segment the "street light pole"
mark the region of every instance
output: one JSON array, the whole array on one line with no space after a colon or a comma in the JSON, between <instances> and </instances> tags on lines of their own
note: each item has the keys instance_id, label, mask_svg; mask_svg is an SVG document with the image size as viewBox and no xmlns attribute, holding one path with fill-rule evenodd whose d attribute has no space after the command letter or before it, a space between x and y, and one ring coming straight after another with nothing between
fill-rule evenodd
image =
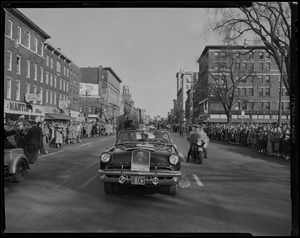
<instances>
[{"instance_id":1,"label":"street light pole","mask_svg":"<svg viewBox=\"0 0 300 238\"><path fill-rule=\"evenodd\" d=\"M278 116L278 126L280 126L281 122L282 106L281 108L282 100L282 90L283 76L284 72L283 74L284 68L284 59L285 53L283 53L282 56L281 63L282 61L281 74L280 80L279 95L279 101Z\"/></svg>"},{"instance_id":2,"label":"street light pole","mask_svg":"<svg viewBox=\"0 0 300 238\"><path fill-rule=\"evenodd\" d=\"M86 91L86 121L88 124L88 110L87 103L88 91Z\"/></svg>"}]
</instances>

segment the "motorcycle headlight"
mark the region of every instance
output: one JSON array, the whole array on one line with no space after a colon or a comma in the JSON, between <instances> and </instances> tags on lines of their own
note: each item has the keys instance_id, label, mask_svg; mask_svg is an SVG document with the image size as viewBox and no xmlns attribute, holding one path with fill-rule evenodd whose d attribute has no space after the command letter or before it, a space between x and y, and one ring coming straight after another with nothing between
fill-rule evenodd
<instances>
[{"instance_id":1,"label":"motorcycle headlight","mask_svg":"<svg viewBox=\"0 0 300 238\"><path fill-rule=\"evenodd\" d=\"M174 165L176 165L179 161L179 157L177 155L173 154L169 157L169 162Z\"/></svg>"},{"instance_id":2,"label":"motorcycle headlight","mask_svg":"<svg viewBox=\"0 0 300 238\"><path fill-rule=\"evenodd\" d=\"M105 163L108 163L110 161L111 157L109 153L104 153L100 156L100 160Z\"/></svg>"}]
</instances>

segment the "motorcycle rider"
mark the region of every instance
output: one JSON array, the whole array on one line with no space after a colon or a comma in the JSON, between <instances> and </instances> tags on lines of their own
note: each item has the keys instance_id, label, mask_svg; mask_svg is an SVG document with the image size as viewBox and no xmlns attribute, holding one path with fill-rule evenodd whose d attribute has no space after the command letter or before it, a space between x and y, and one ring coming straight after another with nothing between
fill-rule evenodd
<instances>
[{"instance_id":1,"label":"motorcycle rider","mask_svg":"<svg viewBox=\"0 0 300 238\"><path fill-rule=\"evenodd\" d=\"M205 155L204 159L205 158L209 158L207 156L207 147L209 140L208 136L207 135L204 130L202 125L200 125L200 127L197 125L193 125L192 128L192 130L187 138L190 144L190 147L188 152L187 161L189 161L191 155L192 149L192 145L195 140L199 140L199 139L204 141L204 145L203 147Z\"/></svg>"}]
</instances>

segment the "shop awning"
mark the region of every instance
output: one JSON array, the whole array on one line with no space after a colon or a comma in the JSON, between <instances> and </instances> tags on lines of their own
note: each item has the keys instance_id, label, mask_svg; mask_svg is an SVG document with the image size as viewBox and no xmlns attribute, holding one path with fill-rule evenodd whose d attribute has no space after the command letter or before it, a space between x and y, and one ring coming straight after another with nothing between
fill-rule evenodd
<instances>
[{"instance_id":1,"label":"shop awning","mask_svg":"<svg viewBox=\"0 0 300 238\"><path fill-rule=\"evenodd\" d=\"M45 117L44 120L71 120L71 117L66 115L58 114L49 113L45 113Z\"/></svg>"}]
</instances>

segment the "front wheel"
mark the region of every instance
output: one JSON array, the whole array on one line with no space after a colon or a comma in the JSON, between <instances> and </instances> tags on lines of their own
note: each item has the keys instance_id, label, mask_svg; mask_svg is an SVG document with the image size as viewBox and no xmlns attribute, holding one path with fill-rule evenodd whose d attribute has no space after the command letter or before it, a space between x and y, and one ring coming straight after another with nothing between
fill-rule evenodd
<instances>
[{"instance_id":1,"label":"front wheel","mask_svg":"<svg viewBox=\"0 0 300 238\"><path fill-rule=\"evenodd\" d=\"M18 183L20 183L26 178L27 172L27 165L25 160L23 159L19 160L16 166L16 171L12 176L13 180Z\"/></svg>"},{"instance_id":2,"label":"front wheel","mask_svg":"<svg viewBox=\"0 0 300 238\"><path fill-rule=\"evenodd\" d=\"M115 190L115 186L117 186L115 184L111 183L104 182L104 190L106 194L113 194Z\"/></svg>"},{"instance_id":3,"label":"front wheel","mask_svg":"<svg viewBox=\"0 0 300 238\"><path fill-rule=\"evenodd\" d=\"M172 185L168 186L168 194L171 195L176 195L178 188L178 184L174 185Z\"/></svg>"}]
</instances>

